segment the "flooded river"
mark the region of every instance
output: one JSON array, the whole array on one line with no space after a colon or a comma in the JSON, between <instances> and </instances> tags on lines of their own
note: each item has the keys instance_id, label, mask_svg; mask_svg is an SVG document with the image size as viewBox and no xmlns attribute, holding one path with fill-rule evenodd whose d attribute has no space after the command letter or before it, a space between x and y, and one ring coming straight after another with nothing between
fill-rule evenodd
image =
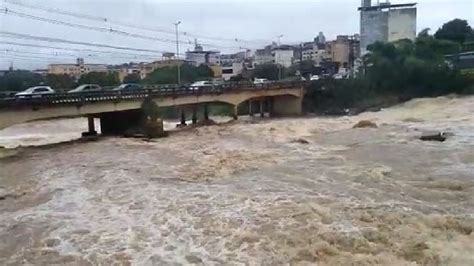
<instances>
[{"instance_id":1,"label":"flooded river","mask_svg":"<svg viewBox=\"0 0 474 266\"><path fill-rule=\"evenodd\" d=\"M326 118L242 119L236 122L175 132L167 138L145 141L138 139L104 138L91 142L73 142L59 145L0 150L0 265L28 264L113 265L338 265L372 265L376 264L405 265L422 264L473 265L474 259L474 97L463 98L443 97L434 99L419 99L375 113L365 113L352 117ZM10 148L64 141L77 138L87 125L83 118L24 124L0 131L0 146ZM453 133L446 142L423 142L418 139L422 132L433 130ZM360 120L372 120L379 128L351 129Z\"/></svg>"}]
</instances>

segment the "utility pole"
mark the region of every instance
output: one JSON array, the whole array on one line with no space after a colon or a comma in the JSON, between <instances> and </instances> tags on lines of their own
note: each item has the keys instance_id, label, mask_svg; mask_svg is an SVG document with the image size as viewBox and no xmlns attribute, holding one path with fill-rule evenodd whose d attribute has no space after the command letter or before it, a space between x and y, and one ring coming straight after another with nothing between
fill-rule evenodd
<instances>
[{"instance_id":1,"label":"utility pole","mask_svg":"<svg viewBox=\"0 0 474 266\"><path fill-rule=\"evenodd\" d=\"M281 68L281 64L279 62L278 65L278 76L280 81L282 78ZM278 38L278 49L280 49L281 43L281 39L283 36L284 35L280 35L276 37ZM280 58L280 55L279 56Z\"/></svg>"},{"instance_id":2,"label":"utility pole","mask_svg":"<svg viewBox=\"0 0 474 266\"><path fill-rule=\"evenodd\" d=\"M176 31L176 50L177 68L177 84L180 85L181 81L180 65L179 58L179 36L178 27L181 23L181 21L177 21L179 22L174 23Z\"/></svg>"}]
</instances>

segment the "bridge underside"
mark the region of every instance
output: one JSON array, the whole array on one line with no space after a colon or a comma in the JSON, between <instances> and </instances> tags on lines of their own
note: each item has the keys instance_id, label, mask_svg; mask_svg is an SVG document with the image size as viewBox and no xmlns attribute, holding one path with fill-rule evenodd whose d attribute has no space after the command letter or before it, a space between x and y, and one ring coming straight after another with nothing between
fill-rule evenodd
<instances>
[{"instance_id":1,"label":"bridge underside","mask_svg":"<svg viewBox=\"0 0 474 266\"><path fill-rule=\"evenodd\" d=\"M32 121L56 118L75 117L95 117L100 118L102 131L103 133L114 134L120 133L129 128L137 125L142 118L140 109L144 99L128 99L130 100L112 101L105 101L91 102L83 104L70 104L47 106L33 106L2 110L0 112L0 129L8 127L12 125ZM256 91L249 90L222 94L196 95L188 95L176 97L162 97L153 99L159 107L168 107L172 106L181 107L192 107L195 109L208 104L220 102L229 104L233 107L235 119L238 115L238 106L244 102L248 102L252 103L259 102L263 113L263 105L273 115L279 116L298 115L302 113L302 101L304 93L303 88L299 87L297 88L260 90Z\"/></svg>"}]
</instances>

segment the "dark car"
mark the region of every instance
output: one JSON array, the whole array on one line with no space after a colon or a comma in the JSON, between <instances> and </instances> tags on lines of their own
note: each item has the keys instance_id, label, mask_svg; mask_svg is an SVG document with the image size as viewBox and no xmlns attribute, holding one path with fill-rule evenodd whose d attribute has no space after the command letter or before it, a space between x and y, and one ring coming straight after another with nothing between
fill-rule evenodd
<instances>
[{"instance_id":1,"label":"dark car","mask_svg":"<svg viewBox=\"0 0 474 266\"><path fill-rule=\"evenodd\" d=\"M143 88L140 84L136 84L131 83L127 84L122 84L119 86L113 89L113 91L128 91L143 90Z\"/></svg>"},{"instance_id":2,"label":"dark car","mask_svg":"<svg viewBox=\"0 0 474 266\"><path fill-rule=\"evenodd\" d=\"M102 91L102 89L99 85L93 84L83 84L72 90L68 91L68 93L80 93L97 92Z\"/></svg>"}]
</instances>

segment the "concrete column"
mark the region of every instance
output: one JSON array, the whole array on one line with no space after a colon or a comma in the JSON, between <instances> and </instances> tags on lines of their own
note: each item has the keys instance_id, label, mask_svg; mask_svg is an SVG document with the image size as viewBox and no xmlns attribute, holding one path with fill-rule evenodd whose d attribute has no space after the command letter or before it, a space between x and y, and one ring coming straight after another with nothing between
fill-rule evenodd
<instances>
[{"instance_id":1,"label":"concrete column","mask_svg":"<svg viewBox=\"0 0 474 266\"><path fill-rule=\"evenodd\" d=\"M254 115L253 110L253 105L252 107L253 103L250 99L248 102L249 102L249 116L253 116Z\"/></svg>"},{"instance_id":2,"label":"concrete column","mask_svg":"<svg viewBox=\"0 0 474 266\"><path fill-rule=\"evenodd\" d=\"M233 118L234 120L238 120L238 105L236 105L232 108L234 108L233 113Z\"/></svg>"},{"instance_id":3,"label":"concrete column","mask_svg":"<svg viewBox=\"0 0 474 266\"><path fill-rule=\"evenodd\" d=\"M184 109L181 109L181 120L180 125L182 126L186 126L186 122L185 113Z\"/></svg>"},{"instance_id":4,"label":"concrete column","mask_svg":"<svg viewBox=\"0 0 474 266\"><path fill-rule=\"evenodd\" d=\"M197 124L197 112L196 107L193 107L192 123L193 124Z\"/></svg>"},{"instance_id":5,"label":"concrete column","mask_svg":"<svg viewBox=\"0 0 474 266\"><path fill-rule=\"evenodd\" d=\"M265 101L266 100L262 99L259 101L260 107L260 117L263 118L265 116L264 111L264 105Z\"/></svg>"},{"instance_id":6,"label":"concrete column","mask_svg":"<svg viewBox=\"0 0 474 266\"><path fill-rule=\"evenodd\" d=\"M268 97L267 100L267 106L270 118L271 117L275 116L274 115L274 109L273 111L274 106L273 97Z\"/></svg>"},{"instance_id":7,"label":"concrete column","mask_svg":"<svg viewBox=\"0 0 474 266\"><path fill-rule=\"evenodd\" d=\"M93 116L89 116L87 117L88 121L88 130L87 132L83 132L82 135L84 137L97 136L97 131L95 129L95 123L94 118Z\"/></svg>"},{"instance_id":8,"label":"concrete column","mask_svg":"<svg viewBox=\"0 0 474 266\"><path fill-rule=\"evenodd\" d=\"M208 105L206 104L204 104L204 120L207 120L205 121L209 120Z\"/></svg>"},{"instance_id":9,"label":"concrete column","mask_svg":"<svg viewBox=\"0 0 474 266\"><path fill-rule=\"evenodd\" d=\"M94 118L93 116L88 116L88 132L91 133L95 132L96 133L95 127L95 123Z\"/></svg>"}]
</instances>

